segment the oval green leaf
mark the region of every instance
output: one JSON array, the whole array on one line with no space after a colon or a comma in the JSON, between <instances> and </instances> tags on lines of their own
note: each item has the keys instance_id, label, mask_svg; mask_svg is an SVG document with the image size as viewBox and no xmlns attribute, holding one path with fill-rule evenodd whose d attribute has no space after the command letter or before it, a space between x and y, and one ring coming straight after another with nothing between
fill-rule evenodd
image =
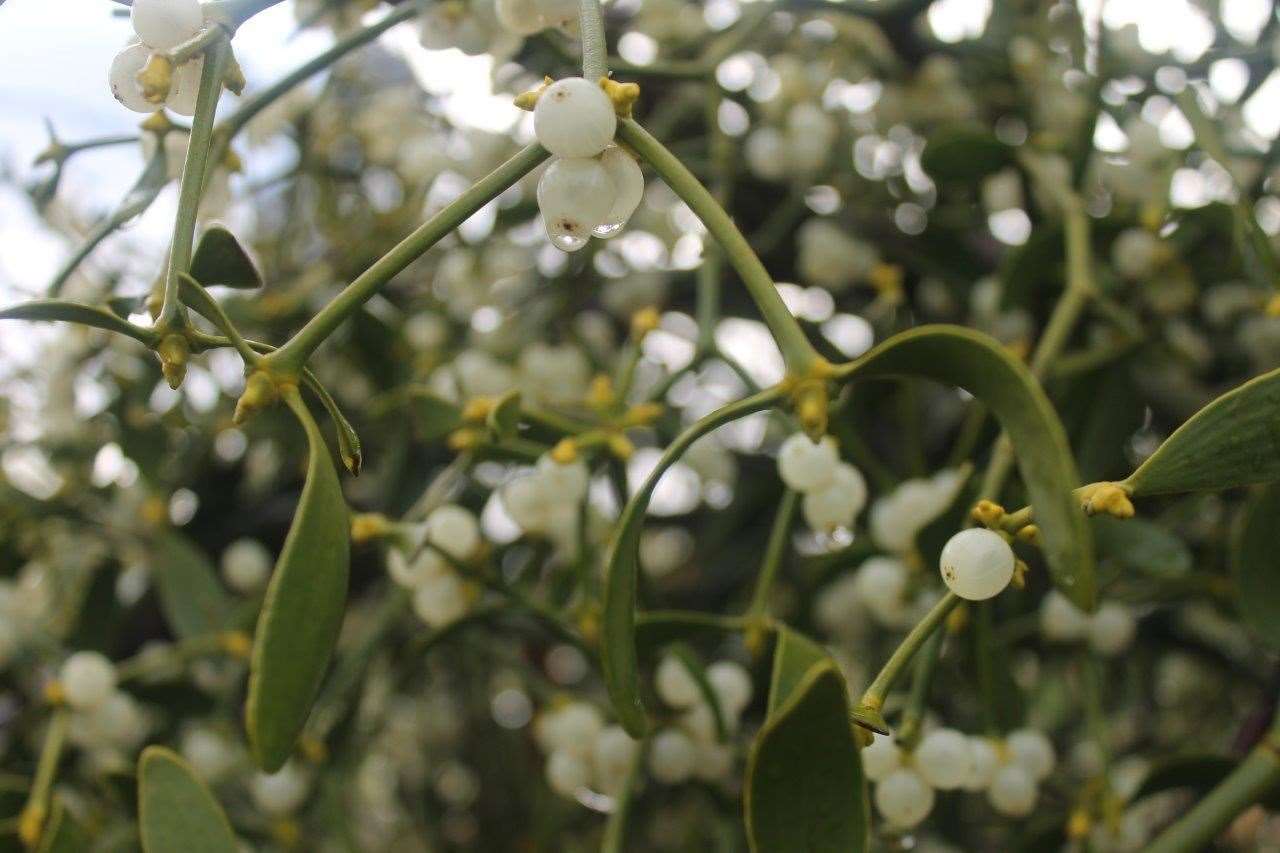
<instances>
[{"instance_id":1,"label":"oval green leaf","mask_svg":"<svg viewBox=\"0 0 1280 853\"><path fill-rule=\"evenodd\" d=\"M756 853L778 853L801 850L813 853L856 853L867 849L869 820L865 782L860 763L860 750L849 720L848 689L832 660L811 641L785 628L779 631L766 721L753 744L748 760L744 802L745 821L750 849Z\"/></svg>"},{"instance_id":2,"label":"oval green leaf","mask_svg":"<svg viewBox=\"0 0 1280 853\"><path fill-rule=\"evenodd\" d=\"M332 655L342 621L349 574L349 513L335 469L320 430L295 390L283 395L305 430L310 450L306 483L284 547L269 584L255 634L246 707L246 725L251 751L258 766L273 773L285 764L305 723Z\"/></svg>"},{"instance_id":3,"label":"oval green leaf","mask_svg":"<svg viewBox=\"0 0 1280 853\"><path fill-rule=\"evenodd\" d=\"M1092 611L1097 600L1091 531L1071 491L1080 483L1064 429L1050 401L1025 365L1011 356L996 340L974 330L952 326L923 326L892 337L842 369L842 376L853 379L885 377L921 377L961 387L979 399L994 413L1014 447L1019 470L1043 537L1043 551L1056 586L1080 608Z\"/></svg>"},{"instance_id":4,"label":"oval green leaf","mask_svg":"<svg viewBox=\"0 0 1280 853\"><path fill-rule=\"evenodd\" d=\"M1244 622L1265 642L1274 649L1280 649L1280 558L1280 526L1276 523L1280 515L1280 484L1272 484L1250 497L1236 529L1233 553L1233 570L1236 582L1237 605Z\"/></svg>"},{"instance_id":5,"label":"oval green leaf","mask_svg":"<svg viewBox=\"0 0 1280 853\"><path fill-rule=\"evenodd\" d=\"M775 405L784 395L784 391L774 388L728 404L691 425L670 444L640 489L625 506L616 529L608 562L604 604L602 643L602 666L609 695L620 722L632 737L639 738L645 734L647 723L639 692L636 638L636 601L639 560L639 543L648 503L663 473L680 458L697 439L732 421Z\"/></svg>"},{"instance_id":6,"label":"oval green leaf","mask_svg":"<svg viewBox=\"0 0 1280 853\"><path fill-rule=\"evenodd\" d=\"M212 635L226 629L233 607L231 599L219 580L215 568L206 554L182 534L171 530L157 537L152 573L161 609L176 638L187 638Z\"/></svg>"},{"instance_id":7,"label":"oval green leaf","mask_svg":"<svg viewBox=\"0 0 1280 853\"><path fill-rule=\"evenodd\" d=\"M1135 496L1200 491L1213 491L1280 480L1280 369L1255 378L1224 394L1205 406L1174 432L1123 484Z\"/></svg>"},{"instance_id":8,"label":"oval green leaf","mask_svg":"<svg viewBox=\"0 0 1280 853\"><path fill-rule=\"evenodd\" d=\"M57 299L36 299L0 310L0 320L14 319L21 320L61 321L94 327L126 335L150 347L156 344L156 334L151 330L136 326L123 319L109 310L93 306Z\"/></svg>"},{"instance_id":9,"label":"oval green leaf","mask_svg":"<svg viewBox=\"0 0 1280 853\"><path fill-rule=\"evenodd\" d=\"M170 750L159 746L150 746L142 752L138 766L138 802L141 843L145 853L237 853L239 846L223 810L213 795L182 758Z\"/></svg>"},{"instance_id":10,"label":"oval green leaf","mask_svg":"<svg viewBox=\"0 0 1280 853\"><path fill-rule=\"evenodd\" d=\"M191 277L204 286L220 285L240 289L255 289L263 285L263 279L248 252L231 232L224 227L215 225L202 234L192 256L190 271Z\"/></svg>"}]
</instances>

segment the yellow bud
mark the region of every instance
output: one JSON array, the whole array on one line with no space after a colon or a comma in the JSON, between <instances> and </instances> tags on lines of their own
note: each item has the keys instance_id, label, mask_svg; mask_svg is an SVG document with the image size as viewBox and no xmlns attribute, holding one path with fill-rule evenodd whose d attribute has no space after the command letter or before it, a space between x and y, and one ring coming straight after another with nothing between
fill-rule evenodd
<instances>
[{"instance_id":1,"label":"yellow bud","mask_svg":"<svg viewBox=\"0 0 1280 853\"><path fill-rule=\"evenodd\" d=\"M224 73L223 83L226 88L234 94L238 96L242 94L247 83L244 73L239 63L233 54L228 56L228 61L226 69Z\"/></svg>"},{"instance_id":2,"label":"yellow bud","mask_svg":"<svg viewBox=\"0 0 1280 853\"><path fill-rule=\"evenodd\" d=\"M168 57L160 53L156 53L151 55L147 63L137 75L137 80L143 97L152 104L162 105L168 97L172 86L173 64Z\"/></svg>"},{"instance_id":3,"label":"yellow bud","mask_svg":"<svg viewBox=\"0 0 1280 853\"><path fill-rule=\"evenodd\" d=\"M141 130L155 133L161 136L173 129L175 126L163 111L158 111L148 116L139 126Z\"/></svg>"},{"instance_id":4,"label":"yellow bud","mask_svg":"<svg viewBox=\"0 0 1280 853\"><path fill-rule=\"evenodd\" d=\"M1030 342L1025 339L1019 339L1005 344L1005 350L1016 359L1020 361L1025 361L1031 352L1031 347Z\"/></svg>"},{"instance_id":5,"label":"yellow bud","mask_svg":"<svg viewBox=\"0 0 1280 853\"><path fill-rule=\"evenodd\" d=\"M543 83L535 89L524 92L517 96L513 102L516 107L525 111L532 112L535 108L538 100L545 89L554 82L550 77L544 77Z\"/></svg>"},{"instance_id":6,"label":"yellow bud","mask_svg":"<svg viewBox=\"0 0 1280 853\"><path fill-rule=\"evenodd\" d=\"M161 361L163 373L167 382L172 389L178 389L186 375L186 366L190 356L190 347L187 339L183 334L173 333L164 337L155 349Z\"/></svg>"},{"instance_id":7,"label":"yellow bud","mask_svg":"<svg viewBox=\"0 0 1280 853\"><path fill-rule=\"evenodd\" d=\"M448 448L456 452L464 452L475 448L480 442L480 435L477 430L466 428L453 431L447 438L446 443Z\"/></svg>"},{"instance_id":8,"label":"yellow bud","mask_svg":"<svg viewBox=\"0 0 1280 853\"><path fill-rule=\"evenodd\" d=\"M239 156L235 151L228 147L222 161L222 165L229 171L235 173L239 173L243 171L243 162Z\"/></svg>"},{"instance_id":9,"label":"yellow bud","mask_svg":"<svg viewBox=\"0 0 1280 853\"><path fill-rule=\"evenodd\" d=\"M587 394L587 404L594 408L601 409L612 406L616 400L612 380L607 374L598 374L592 378Z\"/></svg>"},{"instance_id":10,"label":"yellow bud","mask_svg":"<svg viewBox=\"0 0 1280 853\"><path fill-rule=\"evenodd\" d=\"M478 397L470 400L463 407L461 415L463 420L470 423L484 423L489 414L493 408L493 400L483 397Z\"/></svg>"},{"instance_id":11,"label":"yellow bud","mask_svg":"<svg viewBox=\"0 0 1280 853\"><path fill-rule=\"evenodd\" d=\"M902 291L903 279L903 271L900 266L881 262L876 264L869 273L868 281L873 288L883 296L896 300Z\"/></svg>"},{"instance_id":12,"label":"yellow bud","mask_svg":"<svg viewBox=\"0 0 1280 853\"><path fill-rule=\"evenodd\" d=\"M1042 538L1040 528L1034 524L1028 524L1017 531L1016 537L1020 540L1038 547L1042 544Z\"/></svg>"},{"instance_id":13,"label":"yellow bud","mask_svg":"<svg viewBox=\"0 0 1280 853\"><path fill-rule=\"evenodd\" d=\"M1088 490L1082 501L1082 508L1087 514L1092 515L1103 513L1121 519L1131 518L1135 513L1135 509L1126 492L1123 488L1114 483L1098 483Z\"/></svg>"},{"instance_id":14,"label":"yellow bud","mask_svg":"<svg viewBox=\"0 0 1280 853\"><path fill-rule=\"evenodd\" d=\"M307 735L299 738L299 747L302 754L306 760L314 764L323 764L328 758L329 752L326 744L322 741L312 736Z\"/></svg>"},{"instance_id":15,"label":"yellow bud","mask_svg":"<svg viewBox=\"0 0 1280 853\"><path fill-rule=\"evenodd\" d=\"M828 421L828 408L829 398L825 384L820 381L809 381L800 386L795 395L795 410L802 429L812 440L817 441L826 433Z\"/></svg>"},{"instance_id":16,"label":"yellow bud","mask_svg":"<svg viewBox=\"0 0 1280 853\"><path fill-rule=\"evenodd\" d=\"M663 413L665 408L662 404L654 402L636 404L626 413L623 420L627 426L642 426L647 425L658 419Z\"/></svg>"},{"instance_id":17,"label":"yellow bud","mask_svg":"<svg viewBox=\"0 0 1280 853\"><path fill-rule=\"evenodd\" d=\"M608 447L611 453L619 459L624 461L630 458L634 452L635 448L633 444L626 436L619 433L610 435L608 439Z\"/></svg>"},{"instance_id":18,"label":"yellow bud","mask_svg":"<svg viewBox=\"0 0 1280 853\"><path fill-rule=\"evenodd\" d=\"M1084 809L1076 809L1070 816L1066 828L1066 834L1069 839L1077 840L1085 838L1091 833L1093 821L1089 814Z\"/></svg>"},{"instance_id":19,"label":"yellow bud","mask_svg":"<svg viewBox=\"0 0 1280 853\"><path fill-rule=\"evenodd\" d=\"M638 310L631 316L630 329L632 338L638 342L642 340L650 332L658 328L661 320L661 315L655 307L648 306Z\"/></svg>"},{"instance_id":20,"label":"yellow bud","mask_svg":"<svg viewBox=\"0 0 1280 853\"><path fill-rule=\"evenodd\" d=\"M168 505L166 501L157 496L151 496L144 501L139 510L140 517L144 524L150 527L156 527L165 523L168 518Z\"/></svg>"},{"instance_id":21,"label":"yellow bud","mask_svg":"<svg viewBox=\"0 0 1280 853\"><path fill-rule=\"evenodd\" d=\"M1029 570L1028 566L1023 560L1019 559L1015 561L1014 573L1011 582L1014 587L1018 589L1025 589L1026 583L1026 575Z\"/></svg>"},{"instance_id":22,"label":"yellow bud","mask_svg":"<svg viewBox=\"0 0 1280 853\"><path fill-rule=\"evenodd\" d=\"M41 836L46 815L46 808L42 803L32 802L24 808L19 818L17 832L19 838L25 847L30 850L36 848Z\"/></svg>"},{"instance_id":23,"label":"yellow bud","mask_svg":"<svg viewBox=\"0 0 1280 853\"><path fill-rule=\"evenodd\" d=\"M295 821L287 819L281 819L271 825L271 834L279 845L286 848L293 848L299 843L301 836L300 828Z\"/></svg>"},{"instance_id":24,"label":"yellow bud","mask_svg":"<svg viewBox=\"0 0 1280 853\"><path fill-rule=\"evenodd\" d=\"M581 614L578 620L578 627L581 635L585 643L589 646L594 646L598 643L600 635L600 615L593 609Z\"/></svg>"},{"instance_id":25,"label":"yellow bud","mask_svg":"<svg viewBox=\"0 0 1280 853\"><path fill-rule=\"evenodd\" d=\"M391 531L391 525L387 517L379 513L359 513L353 516L351 526L351 538L354 544L362 544L385 536Z\"/></svg>"},{"instance_id":26,"label":"yellow bud","mask_svg":"<svg viewBox=\"0 0 1280 853\"><path fill-rule=\"evenodd\" d=\"M557 443L550 451L550 457L557 463L563 465L570 464L576 460L579 452L577 442L572 438L564 438Z\"/></svg>"},{"instance_id":27,"label":"yellow bud","mask_svg":"<svg viewBox=\"0 0 1280 853\"><path fill-rule=\"evenodd\" d=\"M1265 307L1265 312L1267 316L1274 317L1280 317L1280 294L1277 295L1270 298Z\"/></svg>"},{"instance_id":28,"label":"yellow bud","mask_svg":"<svg viewBox=\"0 0 1280 853\"><path fill-rule=\"evenodd\" d=\"M973 520L989 528L997 527L1005 514L1005 509L1000 505L992 501L983 499L977 502L971 510L970 515Z\"/></svg>"},{"instance_id":29,"label":"yellow bud","mask_svg":"<svg viewBox=\"0 0 1280 853\"><path fill-rule=\"evenodd\" d=\"M614 107L616 114L622 118L631 118L633 106L640 96L640 87L634 83L620 83L609 78L600 78L599 85L609 98Z\"/></svg>"},{"instance_id":30,"label":"yellow bud","mask_svg":"<svg viewBox=\"0 0 1280 853\"><path fill-rule=\"evenodd\" d=\"M238 401L233 419L236 425L242 424L255 414L276 403L279 398L279 389L275 381L266 373L260 370L254 370L246 379L245 389Z\"/></svg>"},{"instance_id":31,"label":"yellow bud","mask_svg":"<svg viewBox=\"0 0 1280 853\"><path fill-rule=\"evenodd\" d=\"M56 706L63 704L66 700L65 689L60 681L54 679L45 683L43 690L43 694L45 702L51 705Z\"/></svg>"},{"instance_id":32,"label":"yellow bud","mask_svg":"<svg viewBox=\"0 0 1280 853\"><path fill-rule=\"evenodd\" d=\"M248 659L252 650L252 641L248 634L242 631L225 631L218 636L219 647L229 656L240 659Z\"/></svg>"}]
</instances>

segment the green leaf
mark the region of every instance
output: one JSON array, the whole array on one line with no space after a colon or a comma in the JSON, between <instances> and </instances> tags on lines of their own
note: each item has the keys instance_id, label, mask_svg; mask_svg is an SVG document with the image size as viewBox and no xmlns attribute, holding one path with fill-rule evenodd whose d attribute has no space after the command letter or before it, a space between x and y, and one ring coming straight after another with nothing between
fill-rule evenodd
<instances>
[{"instance_id":1,"label":"green leaf","mask_svg":"<svg viewBox=\"0 0 1280 853\"><path fill-rule=\"evenodd\" d=\"M648 503L662 475L699 438L725 424L755 412L770 408L784 396L784 391L774 388L731 403L697 421L678 436L666 450L640 489L628 502L621 515L609 555L604 601L602 644L602 666L609 695L620 722L632 737L639 738L645 734L647 723L639 692L636 638L636 601L640 538Z\"/></svg>"},{"instance_id":2,"label":"green leaf","mask_svg":"<svg viewBox=\"0 0 1280 853\"><path fill-rule=\"evenodd\" d=\"M309 447L309 466L301 499L265 597L254 640L246 708L246 726L253 758L262 769L274 773L286 762L306 721L336 644L344 610L349 571L349 515L339 481L321 432L296 391L287 391L284 398L306 431Z\"/></svg>"},{"instance_id":3,"label":"green leaf","mask_svg":"<svg viewBox=\"0 0 1280 853\"><path fill-rule=\"evenodd\" d=\"M334 423L339 446L339 452L345 468L354 476L359 476L363 462L362 443L356 430L346 417L332 396L310 369L304 368L302 375L303 382L317 397Z\"/></svg>"},{"instance_id":4,"label":"green leaf","mask_svg":"<svg viewBox=\"0 0 1280 853\"><path fill-rule=\"evenodd\" d=\"M1001 169L1013 162L1012 149L984 128L965 126L952 126L935 131L929 138L921 156L921 165L931 178L939 182L976 181Z\"/></svg>"},{"instance_id":5,"label":"green leaf","mask_svg":"<svg viewBox=\"0 0 1280 853\"><path fill-rule=\"evenodd\" d=\"M1213 491L1280 480L1280 369L1259 376L1224 394L1205 406L1174 432L1124 483L1133 496L1198 491Z\"/></svg>"},{"instance_id":6,"label":"green leaf","mask_svg":"<svg viewBox=\"0 0 1280 853\"><path fill-rule=\"evenodd\" d=\"M153 331L132 324L106 309L59 299L36 299L0 310L0 319L59 321L91 326L126 335L150 347L155 345L157 337Z\"/></svg>"},{"instance_id":7,"label":"green leaf","mask_svg":"<svg viewBox=\"0 0 1280 853\"><path fill-rule=\"evenodd\" d=\"M512 391L501 397L489 412L486 419L487 427L500 439L512 438L516 435L520 414L521 397L518 391Z\"/></svg>"},{"instance_id":8,"label":"green leaf","mask_svg":"<svg viewBox=\"0 0 1280 853\"><path fill-rule=\"evenodd\" d=\"M193 254L189 271L192 278L206 287L216 285L240 289L255 289L263 284L262 276L248 253L233 234L224 227L215 225L206 230L200 237Z\"/></svg>"},{"instance_id":9,"label":"green leaf","mask_svg":"<svg viewBox=\"0 0 1280 853\"><path fill-rule=\"evenodd\" d=\"M179 638L206 636L225 630L233 608L232 602L219 580L213 564L202 550L182 534L168 531L157 538L153 574L161 609L174 635Z\"/></svg>"},{"instance_id":10,"label":"green leaf","mask_svg":"<svg viewBox=\"0 0 1280 853\"><path fill-rule=\"evenodd\" d=\"M87 836L67 810L61 798L54 799L49 817L41 833L39 842L35 848L36 853L83 853L89 846Z\"/></svg>"},{"instance_id":11,"label":"green leaf","mask_svg":"<svg viewBox=\"0 0 1280 853\"><path fill-rule=\"evenodd\" d=\"M1235 532L1232 563L1236 584L1237 605L1244 622L1264 641L1274 649L1280 649L1280 523L1280 484L1273 484L1252 495L1244 509Z\"/></svg>"},{"instance_id":12,"label":"green leaf","mask_svg":"<svg viewBox=\"0 0 1280 853\"><path fill-rule=\"evenodd\" d=\"M867 849L869 820L865 782L860 765L860 751L849 718L847 686L831 660L812 642L785 628L779 630L767 717L748 758L744 805L747 834L751 850L760 853L807 851L814 853L856 853Z\"/></svg>"},{"instance_id":13,"label":"green leaf","mask_svg":"<svg viewBox=\"0 0 1280 853\"><path fill-rule=\"evenodd\" d=\"M439 440L460 427L462 423L461 409L433 392L420 388L412 388L408 390L408 399L421 440L425 442L433 442Z\"/></svg>"},{"instance_id":14,"label":"green leaf","mask_svg":"<svg viewBox=\"0 0 1280 853\"><path fill-rule=\"evenodd\" d=\"M1100 515L1089 519L1095 538L1096 550L1099 558L1112 560L1122 567L1156 577L1172 577L1187 573L1192 568L1192 555L1187 545L1175 535L1159 524L1139 518L1121 519Z\"/></svg>"},{"instance_id":15,"label":"green leaf","mask_svg":"<svg viewBox=\"0 0 1280 853\"><path fill-rule=\"evenodd\" d=\"M1049 400L1029 370L989 336L958 326L924 326L895 335L850 364L842 373L849 379L916 376L959 386L981 400L994 413L1012 444L1043 540L1043 551L1056 586L1080 608L1091 611L1097 601L1091 531L1072 493L1079 480L1065 432Z\"/></svg>"},{"instance_id":16,"label":"green leaf","mask_svg":"<svg viewBox=\"0 0 1280 853\"><path fill-rule=\"evenodd\" d=\"M182 758L170 750L159 746L149 746L142 752L138 767L138 793L139 825L142 847L145 853L237 853L239 847L225 814L213 795Z\"/></svg>"}]
</instances>

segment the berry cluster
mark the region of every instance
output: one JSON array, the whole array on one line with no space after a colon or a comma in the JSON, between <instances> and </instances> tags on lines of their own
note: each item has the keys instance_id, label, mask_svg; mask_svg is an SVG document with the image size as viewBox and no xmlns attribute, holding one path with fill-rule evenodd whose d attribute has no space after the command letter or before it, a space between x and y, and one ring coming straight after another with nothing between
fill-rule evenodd
<instances>
[{"instance_id":1,"label":"berry cluster","mask_svg":"<svg viewBox=\"0 0 1280 853\"><path fill-rule=\"evenodd\" d=\"M118 677L115 665L99 652L79 651L68 657L59 670L57 683L61 689L61 698L72 711L72 722L68 729L70 740L87 751L90 763L103 772L124 771L131 765L131 754L146 738L151 727L148 717L133 696L117 687Z\"/></svg>"},{"instance_id":2,"label":"berry cluster","mask_svg":"<svg viewBox=\"0 0 1280 853\"><path fill-rule=\"evenodd\" d=\"M155 52L169 50L195 37L205 25L203 12L198 0L134 0L130 16L137 40L131 40L114 59L109 69L109 84L115 99L134 112L149 113L164 107L183 116L193 116L204 59L201 55L172 69L172 82L165 97L154 99L147 97L138 78Z\"/></svg>"},{"instance_id":3,"label":"berry cluster","mask_svg":"<svg viewBox=\"0 0 1280 853\"><path fill-rule=\"evenodd\" d=\"M778 453L778 469L780 477L789 488L803 495L802 508L806 521L815 531L825 534L851 529L856 518L866 504L867 488L864 478L857 468L841 461L834 439L828 435L816 443L803 433L794 433L783 442Z\"/></svg>"},{"instance_id":4,"label":"berry cluster","mask_svg":"<svg viewBox=\"0 0 1280 853\"><path fill-rule=\"evenodd\" d=\"M1043 733L1033 729L1022 729L1010 733L1002 740L978 736L967 736L955 729L939 728L927 733L912 750L905 750L889 736L874 735L874 739L862 752L863 769L868 779L876 783L873 800L882 817L895 828L908 829L921 823L933 809L936 791L961 790L972 792L985 791L989 804L1000 814L1010 817L1024 817L1032 811L1038 798L1038 786L1052 771L1057 759L1053 745Z\"/></svg>"},{"instance_id":5,"label":"berry cluster","mask_svg":"<svg viewBox=\"0 0 1280 853\"><path fill-rule=\"evenodd\" d=\"M618 123L613 104L599 86L578 76L554 82L539 92L534 111L534 129L539 143L555 156L538 181L537 200L548 236L556 247L570 253L584 247L592 235L605 239L619 234L641 201L645 183L636 159L611 142Z\"/></svg>"},{"instance_id":6,"label":"berry cluster","mask_svg":"<svg viewBox=\"0 0 1280 853\"><path fill-rule=\"evenodd\" d=\"M572 545L578 529L579 511L589 485L589 471L585 462L579 459L563 464L556 461L550 453L543 455L532 470L508 483L501 492L502 503L508 514L526 533L544 536L567 550Z\"/></svg>"},{"instance_id":7,"label":"berry cluster","mask_svg":"<svg viewBox=\"0 0 1280 853\"><path fill-rule=\"evenodd\" d=\"M906 480L888 494L876 500L870 509L868 523L871 536L878 546L892 553L909 553L914 547L916 538L920 531L949 508L955 500L965 480L964 472L956 469L945 469L929 477Z\"/></svg>"},{"instance_id":8,"label":"berry cluster","mask_svg":"<svg viewBox=\"0 0 1280 853\"><path fill-rule=\"evenodd\" d=\"M1054 642L1073 643L1086 641L1094 651L1105 656L1115 656L1127 649L1134 639L1137 629L1136 618L1125 605L1113 601L1103 602L1093 614L1083 612L1061 593L1051 589L1042 600L1039 617L1041 632L1045 639Z\"/></svg>"},{"instance_id":9,"label":"berry cluster","mask_svg":"<svg viewBox=\"0 0 1280 853\"><path fill-rule=\"evenodd\" d=\"M717 712L728 734L736 731L753 692L750 675L741 665L729 660L716 661L705 669L705 679L715 697L717 708L712 707L706 694L684 660L673 655L666 655L655 672L655 688L660 700L678 713L674 723L657 732L651 743L648 764L651 775L663 784L678 784L695 777L704 781L723 780L733 769L734 752L731 744L721 740L718 733Z\"/></svg>"},{"instance_id":10,"label":"berry cluster","mask_svg":"<svg viewBox=\"0 0 1280 853\"><path fill-rule=\"evenodd\" d=\"M435 509L422 524L412 530L400 547L392 547L387 554L387 572L395 582L413 591L413 609L424 622L434 628L444 627L465 615L474 596L469 586L453 567L450 562L464 563L476 555L482 543L479 525L473 513L463 507L450 504ZM414 554L411 559L406 552Z\"/></svg>"},{"instance_id":11,"label":"berry cluster","mask_svg":"<svg viewBox=\"0 0 1280 853\"><path fill-rule=\"evenodd\" d=\"M536 741L548 756L545 771L548 784L555 793L570 799L578 799L591 792L612 796L618 795L622 790L639 745L619 725L606 726L600 711L593 705L575 700L542 714L535 721L534 733Z\"/></svg>"}]
</instances>

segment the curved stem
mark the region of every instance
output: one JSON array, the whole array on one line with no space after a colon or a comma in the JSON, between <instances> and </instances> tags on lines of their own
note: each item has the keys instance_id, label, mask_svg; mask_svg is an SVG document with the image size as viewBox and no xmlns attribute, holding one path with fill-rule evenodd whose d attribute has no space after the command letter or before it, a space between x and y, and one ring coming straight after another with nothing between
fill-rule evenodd
<instances>
[{"instance_id":1,"label":"curved stem","mask_svg":"<svg viewBox=\"0 0 1280 853\"><path fill-rule=\"evenodd\" d=\"M194 118L181 183L179 203L165 284L164 299L156 324L158 330L167 331L176 324L185 325L186 316L179 295L180 282L179 274L189 271L199 205L204 186L215 113L224 75L231 51L229 41L224 32L208 49L200 81Z\"/></svg>"},{"instance_id":2,"label":"curved stem","mask_svg":"<svg viewBox=\"0 0 1280 853\"><path fill-rule=\"evenodd\" d=\"M809 342L799 324L785 306L771 277L729 215L689 170L659 141L632 119L622 119L619 124L618 136L644 158L702 221L710 233L719 243L730 263L739 274L781 349L788 369L795 375L806 375L820 357Z\"/></svg>"},{"instance_id":3,"label":"curved stem","mask_svg":"<svg viewBox=\"0 0 1280 853\"><path fill-rule=\"evenodd\" d=\"M747 615L749 619L762 617L767 613L769 592L781 566L791 527L799 504L800 494L788 488L779 504L763 557L760 573Z\"/></svg>"},{"instance_id":4,"label":"curved stem","mask_svg":"<svg viewBox=\"0 0 1280 853\"><path fill-rule=\"evenodd\" d=\"M961 599L952 592L948 592L911 630L864 693L862 699L862 705L879 710L882 706L885 697L898 676L933 632L945 619L952 609L960 603Z\"/></svg>"},{"instance_id":5,"label":"curved stem","mask_svg":"<svg viewBox=\"0 0 1280 853\"><path fill-rule=\"evenodd\" d=\"M513 185L550 155L535 142L523 149L444 208L376 262L322 309L291 339L275 353L263 360L263 369L274 369L288 374L297 373L314 350L347 318L398 274L479 209Z\"/></svg>"},{"instance_id":6,"label":"curved stem","mask_svg":"<svg viewBox=\"0 0 1280 853\"><path fill-rule=\"evenodd\" d=\"M602 13L599 0L580 0L580 19L583 77L590 81L596 81L608 75L607 58L607 50Z\"/></svg>"}]
</instances>

